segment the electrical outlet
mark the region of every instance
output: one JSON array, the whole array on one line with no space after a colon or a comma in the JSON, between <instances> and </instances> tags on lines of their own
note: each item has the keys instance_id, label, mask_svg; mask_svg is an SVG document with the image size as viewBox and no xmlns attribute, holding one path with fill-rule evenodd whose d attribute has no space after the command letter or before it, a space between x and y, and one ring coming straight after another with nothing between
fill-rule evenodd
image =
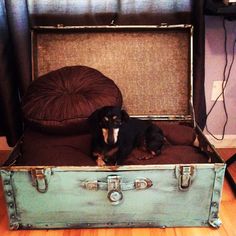
<instances>
[{"instance_id":1,"label":"electrical outlet","mask_svg":"<svg viewBox=\"0 0 236 236\"><path fill-rule=\"evenodd\" d=\"M219 80L220 81L213 81L213 85L212 90L211 99L212 101L216 101L217 97L222 93L222 85L223 81ZM218 100L219 101L223 101L223 96L221 95Z\"/></svg>"}]
</instances>

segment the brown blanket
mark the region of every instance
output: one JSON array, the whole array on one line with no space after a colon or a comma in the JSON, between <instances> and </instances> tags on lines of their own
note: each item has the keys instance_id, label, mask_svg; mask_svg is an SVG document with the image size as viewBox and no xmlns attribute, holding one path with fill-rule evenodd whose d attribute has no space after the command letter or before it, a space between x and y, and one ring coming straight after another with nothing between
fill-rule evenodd
<instances>
[{"instance_id":1,"label":"brown blanket","mask_svg":"<svg viewBox=\"0 0 236 236\"><path fill-rule=\"evenodd\" d=\"M70 135L70 136L51 135L38 132L29 129L25 131L23 144L22 147L22 155L18 160L16 164L19 165L41 165L64 166L94 166L96 165L95 161L91 158L91 134ZM192 146L196 136L194 130L190 127L174 123L158 122L158 125L162 128L164 133L168 140L168 142L162 149L162 153L158 156L153 156L149 153L137 148L128 156L124 163L126 165L136 165L159 164L178 164L201 163L208 163L208 156L199 149L199 148Z\"/></svg>"}]
</instances>

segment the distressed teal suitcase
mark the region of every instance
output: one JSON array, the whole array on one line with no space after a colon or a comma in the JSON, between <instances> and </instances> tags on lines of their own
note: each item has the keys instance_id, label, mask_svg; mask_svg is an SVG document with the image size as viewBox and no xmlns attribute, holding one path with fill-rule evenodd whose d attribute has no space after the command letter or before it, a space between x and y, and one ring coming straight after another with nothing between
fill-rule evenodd
<instances>
[{"instance_id":1,"label":"distressed teal suitcase","mask_svg":"<svg viewBox=\"0 0 236 236\"><path fill-rule=\"evenodd\" d=\"M221 222L218 216L224 178L225 164L205 137L194 121L194 115L192 103L192 36L193 29L191 25L137 26L104 26L64 27L60 25L56 27L39 27L32 29L32 51L33 79L50 71L64 66L80 64L96 68L114 80L120 88L124 97L124 105L131 115L143 119L183 123L195 130L197 138L194 144L208 156L207 163L133 165L97 167L90 166L20 166L15 164L22 153L22 139L17 145L0 171L4 189L10 229L40 229L65 228L122 227L149 227L208 226L219 227Z\"/></svg>"}]
</instances>

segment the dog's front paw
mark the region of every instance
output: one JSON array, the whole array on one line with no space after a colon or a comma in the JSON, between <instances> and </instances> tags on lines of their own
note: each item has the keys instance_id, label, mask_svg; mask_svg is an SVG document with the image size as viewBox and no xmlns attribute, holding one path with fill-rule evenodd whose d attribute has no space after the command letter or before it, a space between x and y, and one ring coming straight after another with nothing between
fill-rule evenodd
<instances>
[{"instance_id":1,"label":"dog's front paw","mask_svg":"<svg viewBox=\"0 0 236 236\"><path fill-rule=\"evenodd\" d=\"M105 158L103 154L97 152L93 152L93 157L97 159L96 160L97 166L105 166L106 164L104 160Z\"/></svg>"},{"instance_id":2,"label":"dog's front paw","mask_svg":"<svg viewBox=\"0 0 236 236\"><path fill-rule=\"evenodd\" d=\"M99 156L96 161L97 165L101 167L101 166L105 166L106 164L104 160L103 161L103 156Z\"/></svg>"}]
</instances>

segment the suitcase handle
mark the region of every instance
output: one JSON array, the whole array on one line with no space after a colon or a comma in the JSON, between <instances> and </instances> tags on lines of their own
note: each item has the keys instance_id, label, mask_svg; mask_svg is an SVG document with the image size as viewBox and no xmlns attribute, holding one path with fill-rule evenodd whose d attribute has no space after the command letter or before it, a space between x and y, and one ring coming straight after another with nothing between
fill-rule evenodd
<instances>
[{"instance_id":1,"label":"suitcase handle","mask_svg":"<svg viewBox=\"0 0 236 236\"><path fill-rule=\"evenodd\" d=\"M107 190L108 192L107 197L111 204L113 205L117 205L121 203L123 199L123 195L122 191L133 190L144 190L151 187L153 185L151 180L147 178L143 177L137 178L132 182L122 182L122 178L120 176L116 175L109 175L111 176L107 176L107 182L105 182L97 180L92 180L82 182L81 186L86 189L89 190Z\"/></svg>"}]
</instances>

